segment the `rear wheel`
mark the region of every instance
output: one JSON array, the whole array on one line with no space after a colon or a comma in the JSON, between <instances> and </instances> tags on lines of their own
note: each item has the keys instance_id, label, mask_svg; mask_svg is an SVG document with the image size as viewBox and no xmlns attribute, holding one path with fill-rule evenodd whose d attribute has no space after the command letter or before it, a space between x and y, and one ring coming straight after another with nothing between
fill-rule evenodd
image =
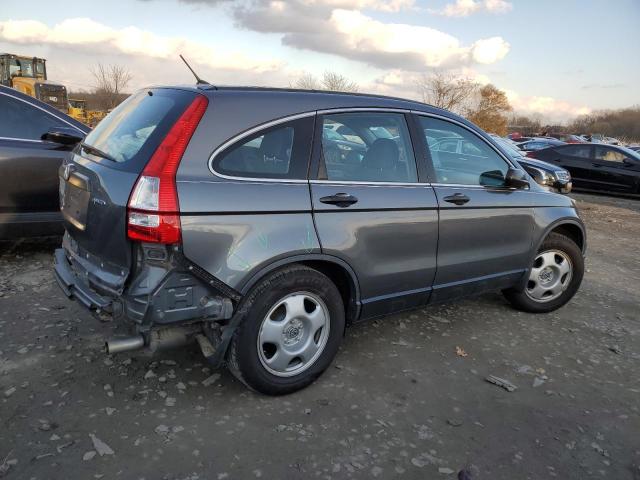
<instances>
[{"instance_id":1,"label":"rear wheel","mask_svg":"<svg viewBox=\"0 0 640 480\"><path fill-rule=\"evenodd\" d=\"M581 283L584 272L584 260L580 249L573 240L561 234L551 233L544 241L535 258L526 284L523 289L508 289L503 292L505 296L515 308L525 311L535 313L549 312L561 307L569 301L577 291Z\"/></svg>"},{"instance_id":2,"label":"rear wheel","mask_svg":"<svg viewBox=\"0 0 640 480\"><path fill-rule=\"evenodd\" d=\"M335 356L343 336L345 321L343 302L338 290L328 277L317 271L301 265L293 265L270 275L253 288L241 306L242 321L232 340L228 358L229 368L236 377L251 388L265 394L274 395L290 393L305 387L311 383L328 367Z\"/></svg>"}]
</instances>

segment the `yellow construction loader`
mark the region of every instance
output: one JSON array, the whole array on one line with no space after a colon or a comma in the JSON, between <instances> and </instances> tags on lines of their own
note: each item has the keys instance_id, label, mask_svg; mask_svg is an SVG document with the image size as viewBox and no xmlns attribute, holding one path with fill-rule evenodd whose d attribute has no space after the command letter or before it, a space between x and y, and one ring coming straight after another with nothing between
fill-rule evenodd
<instances>
[{"instance_id":1,"label":"yellow construction loader","mask_svg":"<svg viewBox=\"0 0 640 480\"><path fill-rule=\"evenodd\" d=\"M69 102L68 114L75 119L82 122L91 127L93 127L106 116L107 112L96 110L88 110L86 104L86 100L82 99L71 99L70 97Z\"/></svg>"},{"instance_id":2,"label":"yellow construction loader","mask_svg":"<svg viewBox=\"0 0 640 480\"><path fill-rule=\"evenodd\" d=\"M0 53L0 84L10 87L36 98L68 114L74 118L92 127L96 125L107 113L96 110L87 110L85 100L77 99L69 99L66 86L47 80L46 60L42 58L22 56L6 53Z\"/></svg>"},{"instance_id":3,"label":"yellow construction loader","mask_svg":"<svg viewBox=\"0 0 640 480\"><path fill-rule=\"evenodd\" d=\"M10 87L36 98L66 113L68 112L68 99L67 90L65 86L47 80L46 64L46 60L41 58L21 56L7 53L0 53L0 84Z\"/></svg>"}]
</instances>

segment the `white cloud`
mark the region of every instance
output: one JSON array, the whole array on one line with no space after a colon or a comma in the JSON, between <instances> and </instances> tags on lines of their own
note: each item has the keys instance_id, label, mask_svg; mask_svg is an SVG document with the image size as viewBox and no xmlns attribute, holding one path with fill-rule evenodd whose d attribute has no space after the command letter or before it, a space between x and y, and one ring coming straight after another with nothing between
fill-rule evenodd
<instances>
[{"instance_id":1,"label":"white cloud","mask_svg":"<svg viewBox=\"0 0 640 480\"><path fill-rule=\"evenodd\" d=\"M50 27L41 22L30 20L16 20L0 21L0 41L18 45L45 45L63 47L85 52L98 53L119 53L127 55L176 60L180 53L185 53L195 63L211 67L235 70L268 71L276 70L282 67L282 62L274 59L253 59L238 52L230 52L225 49L218 49L180 37L165 37L133 26L117 29L107 26L88 18L70 18Z\"/></svg>"},{"instance_id":2,"label":"white cloud","mask_svg":"<svg viewBox=\"0 0 640 480\"><path fill-rule=\"evenodd\" d=\"M368 9L389 12L395 12L406 9L413 8L415 4L415 0L299 0L299 3L311 8L328 8L333 9L337 8L362 10L363 9ZM179 0L183 3L216 6L234 0ZM254 0L254 4L260 4L264 5L269 4L277 8L284 9L288 3L284 0Z\"/></svg>"},{"instance_id":3,"label":"white cloud","mask_svg":"<svg viewBox=\"0 0 640 480\"><path fill-rule=\"evenodd\" d=\"M368 9L389 12L396 12L407 9L413 8L415 4L415 0L302 0L302 3L310 6L317 5L327 6L333 9L342 9L357 10Z\"/></svg>"},{"instance_id":4,"label":"white cloud","mask_svg":"<svg viewBox=\"0 0 640 480\"><path fill-rule=\"evenodd\" d=\"M528 114L541 114L546 120L553 121L563 121L576 116L590 113L592 111L589 107L582 105L576 105L569 102L546 96L524 96L510 90L505 90L509 101L516 112Z\"/></svg>"},{"instance_id":5,"label":"white cloud","mask_svg":"<svg viewBox=\"0 0 640 480\"><path fill-rule=\"evenodd\" d=\"M440 10L429 9L429 11L432 13L450 17L463 17L483 11L495 14L502 14L510 11L513 7L510 1L502 0L457 0L453 3L447 4Z\"/></svg>"},{"instance_id":6,"label":"white cloud","mask_svg":"<svg viewBox=\"0 0 640 480\"><path fill-rule=\"evenodd\" d=\"M509 52L509 44L500 37L479 40L470 45L465 45L456 37L430 27L397 23L385 23L352 8L333 8L337 6L374 5L378 0L293 0L288 2L260 0L251 4L251 8L241 7L232 10L238 26L260 32L281 34L283 44L290 47L337 55L352 60L363 62L376 67L419 71L431 67L451 67L475 63L493 63L503 58ZM391 4L394 8L409 7L410 2L403 1Z\"/></svg>"},{"instance_id":7,"label":"white cloud","mask_svg":"<svg viewBox=\"0 0 640 480\"><path fill-rule=\"evenodd\" d=\"M500 37L492 37L490 38L476 41L471 47L470 52L474 61L481 64L491 64L500 60L506 56L511 46L505 40Z\"/></svg>"}]
</instances>

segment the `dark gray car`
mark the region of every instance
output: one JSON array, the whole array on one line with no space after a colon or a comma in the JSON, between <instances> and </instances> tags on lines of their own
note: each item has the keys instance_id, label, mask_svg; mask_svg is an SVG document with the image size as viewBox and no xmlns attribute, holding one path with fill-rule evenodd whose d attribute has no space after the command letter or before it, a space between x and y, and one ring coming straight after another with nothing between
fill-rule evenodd
<instances>
[{"instance_id":1,"label":"dark gray car","mask_svg":"<svg viewBox=\"0 0 640 480\"><path fill-rule=\"evenodd\" d=\"M63 160L73 148L91 129L47 104L13 89L0 85L0 239L11 239L28 236L59 235L63 233L63 229L58 197L58 170Z\"/></svg>"},{"instance_id":2,"label":"dark gray car","mask_svg":"<svg viewBox=\"0 0 640 480\"><path fill-rule=\"evenodd\" d=\"M576 292L582 279L585 230L571 199L544 190L534 182L485 133L461 117L421 103L376 96L269 89L198 87L149 88L132 96L104 119L60 170L62 210L67 230L55 260L56 276L63 290L90 308L107 310L130 326L133 335L106 342L109 353L145 347L155 348L196 339L207 359L216 366L225 361L235 375L251 388L270 394L287 393L308 385L326 369L337 352L347 323L499 288L516 308L531 312L548 312L563 306ZM450 152L430 149L428 139L443 136L465 138L470 152ZM323 133L326 128L349 132L349 144L328 162L324 152L337 146Z\"/></svg>"}]
</instances>

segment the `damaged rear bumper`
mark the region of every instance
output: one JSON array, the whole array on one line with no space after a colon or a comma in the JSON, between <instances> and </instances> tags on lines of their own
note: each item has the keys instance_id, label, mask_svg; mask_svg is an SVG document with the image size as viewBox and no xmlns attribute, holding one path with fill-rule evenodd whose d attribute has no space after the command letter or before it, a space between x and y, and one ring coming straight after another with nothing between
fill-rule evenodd
<instances>
[{"instance_id":1,"label":"damaged rear bumper","mask_svg":"<svg viewBox=\"0 0 640 480\"><path fill-rule=\"evenodd\" d=\"M54 257L54 270L57 283L67 296L77 300L87 308L111 313L115 319L123 319L134 335L141 335L146 347L152 347L160 332L168 332L173 329L185 330L187 326L217 327L233 316L235 302L239 301L240 295L214 278L205 276L199 268L186 260L177 248L153 245L138 245L135 267L125 278L112 278L113 272L109 272L105 266L90 260L90 256L74 245L70 247L66 237L62 248L56 250ZM215 328L188 328L195 334L199 332L212 332Z\"/></svg>"}]
</instances>

